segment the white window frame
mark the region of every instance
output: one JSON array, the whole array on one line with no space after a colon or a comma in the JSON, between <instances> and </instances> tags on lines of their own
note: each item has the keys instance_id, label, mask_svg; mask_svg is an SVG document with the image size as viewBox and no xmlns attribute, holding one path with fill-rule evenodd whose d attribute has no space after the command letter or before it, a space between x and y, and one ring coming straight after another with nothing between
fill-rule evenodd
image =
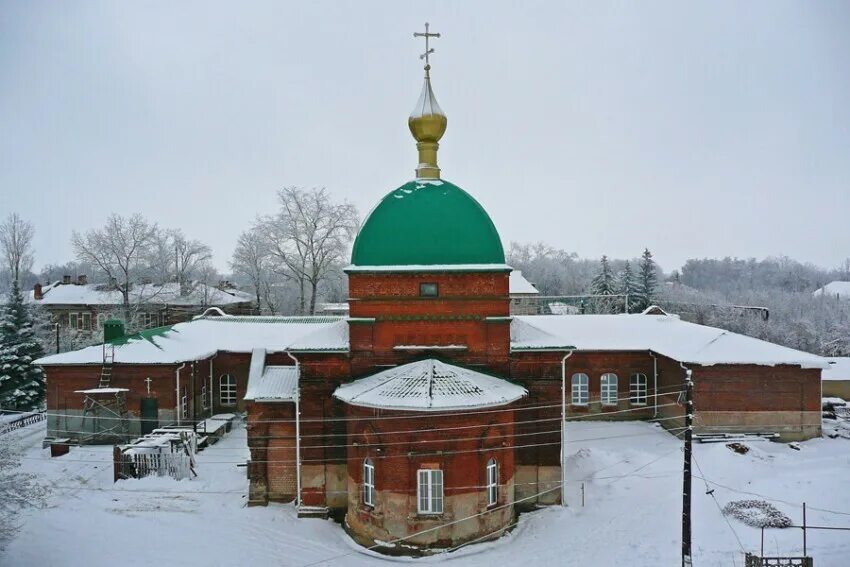
<instances>
[{"instance_id":1,"label":"white window frame","mask_svg":"<svg viewBox=\"0 0 850 567\"><path fill-rule=\"evenodd\" d=\"M419 514L438 515L443 513L443 506L444 496L443 471L440 469L419 469L417 472L417 510Z\"/></svg>"},{"instance_id":2,"label":"white window frame","mask_svg":"<svg viewBox=\"0 0 850 567\"><path fill-rule=\"evenodd\" d=\"M83 331L89 332L92 330L91 325L91 312L84 312L80 314L80 324Z\"/></svg>"},{"instance_id":3,"label":"white window frame","mask_svg":"<svg viewBox=\"0 0 850 567\"><path fill-rule=\"evenodd\" d=\"M494 457L488 460L486 468L487 507L495 506L498 502L499 483L498 464Z\"/></svg>"},{"instance_id":4,"label":"white window frame","mask_svg":"<svg viewBox=\"0 0 850 567\"><path fill-rule=\"evenodd\" d=\"M79 313L75 312L70 312L68 315L68 327L72 329L79 329L80 321Z\"/></svg>"},{"instance_id":5,"label":"white window frame","mask_svg":"<svg viewBox=\"0 0 850 567\"><path fill-rule=\"evenodd\" d=\"M363 505L375 508L375 498L376 494L375 481L375 467L373 461L368 458L363 461L363 489L362 493Z\"/></svg>"},{"instance_id":6,"label":"white window frame","mask_svg":"<svg viewBox=\"0 0 850 567\"><path fill-rule=\"evenodd\" d=\"M188 396L184 388L183 394L181 400L181 419L188 419L189 415L189 409Z\"/></svg>"},{"instance_id":7,"label":"white window frame","mask_svg":"<svg viewBox=\"0 0 850 567\"><path fill-rule=\"evenodd\" d=\"M614 373L604 373L600 379L600 401L602 406L618 406L618 376Z\"/></svg>"},{"instance_id":8,"label":"white window frame","mask_svg":"<svg viewBox=\"0 0 850 567\"><path fill-rule=\"evenodd\" d=\"M630 378L630 403L634 406L643 406L647 405L648 395L648 380L646 374L642 373L633 373Z\"/></svg>"},{"instance_id":9,"label":"white window frame","mask_svg":"<svg viewBox=\"0 0 850 567\"><path fill-rule=\"evenodd\" d=\"M225 406L235 406L237 402L237 394L236 379L230 374L222 374L219 379L220 390L219 393L220 405Z\"/></svg>"},{"instance_id":10,"label":"white window frame","mask_svg":"<svg viewBox=\"0 0 850 567\"><path fill-rule=\"evenodd\" d=\"M587 406L589 403L589 376L584 373L574 373L571 378L571 404L578 406Z\"/></svg>"}]
</instances>

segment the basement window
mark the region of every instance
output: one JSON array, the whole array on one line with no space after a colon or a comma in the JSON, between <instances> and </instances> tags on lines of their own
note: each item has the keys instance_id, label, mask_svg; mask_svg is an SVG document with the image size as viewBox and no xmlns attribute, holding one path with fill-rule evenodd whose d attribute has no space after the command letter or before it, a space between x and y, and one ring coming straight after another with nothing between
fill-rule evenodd
<instances>
[{"instance_id":1,"label":"basement window","mask_svg":"<svg viewBox=\"0 0 850 567\"><path fill-rule=\"evenodd\" d=\"M630 401L631 405L642 406L647 404L647 375L640 373L631 374L630 383Z\"/></svg>"},{"instance_id":2,"label":"basement window","mask_svg":"<svg viewBox=\"0 0 850 567\"><path fill-rule=\"evenodd\" d=\"M363 467L363 504L370 507L375 507L375 469L373 461L367 458L364 462Z\"/></svg>"},{"instance_id":3,"label":"basement window","mask_svg":"<svg viewBox=\"0 0 850 567\"><path fill-rule=\"evenodd\" d=\"M443 511L443 471L438 469L419 469L417 476L418 480L417 487L418 514L441 514Z\"/></svg>"},{"instance_id":4,"label":"basement window","mask_svg":"<svg viewBox=\"0 0 850 567\"><path fill-rule=\"evenodd\" d=\"M438 297L439 293L438 283L420 283L420 297L426 297L430 298L434 297Z\"/></svg>"},{"instance_id":5,"label":"basement window","mask_svg":"<svg viewBox=\"0 0 850 567\"><path fill-rule=\"evenodd\" d=\"M495 459L491 459L487 462L486 471L487 507L496 505L498 501L498 466Z\"/></svg>"}]
</instances>

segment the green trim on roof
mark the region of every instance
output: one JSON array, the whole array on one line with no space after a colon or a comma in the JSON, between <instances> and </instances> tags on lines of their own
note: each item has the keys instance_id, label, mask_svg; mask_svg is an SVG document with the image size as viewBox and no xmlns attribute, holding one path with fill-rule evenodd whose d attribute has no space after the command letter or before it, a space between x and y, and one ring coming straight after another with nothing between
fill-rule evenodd
<instances>
[{"instance_id":1,"label":"green trim on roof","mask_svg":"<svg viewBox=\"0 0 850 567\"><path fill-rule=\"evenodd\" d=\"M219 321L233 323L286 323L309 324L324 324L337 322L346 318L342 316L249 316L204 316L196 317L192 320Z\"/></svg>"},{"instance_id":2,"label":"green trim on roof","mask_svg":"<svg viewBox=\"0 0 850 567\"><path fill-rule=\"evenodd\" d=\"M443 180L418 180L406 183L383 198L366 219L354 243L351 262L355 266L445 265L452 264L505 264L504 250L496 228L486 211L472 196L453 184Z\"/></svg>"},{"instance_id":3,"label":"green trim on roof","mask_svg":"<svg viewBox=\"0 0 850 567\"><path fill-rule=\"evenodd\" d=\"M153 337L162 337L173 330L173 326L169 325L144 330L131 335L126 335L112 339L105 342L117 346L126 345L132 340L146 340L154 344Z\"/></svg>"}]
</instances>

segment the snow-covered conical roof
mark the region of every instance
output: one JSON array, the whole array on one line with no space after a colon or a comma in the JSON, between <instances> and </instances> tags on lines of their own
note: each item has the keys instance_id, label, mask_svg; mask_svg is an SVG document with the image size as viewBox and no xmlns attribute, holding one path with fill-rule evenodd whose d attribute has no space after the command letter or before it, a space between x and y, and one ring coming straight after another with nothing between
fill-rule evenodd
<instances>
[{"instance_id":1,"label":"snow-covered conical roof","mask_svg":"<svg viewBox=\"0 0 850 567\"><path fill-rule=\"evenodd\" d=\"M386 370L337 388L333 396L351 405L374 408L416 411L438 411L483 408L505 405L526 396L527 390L505 380L466 368L456 366L434 359L426 359Z\"/></svg>"}]
</instances>

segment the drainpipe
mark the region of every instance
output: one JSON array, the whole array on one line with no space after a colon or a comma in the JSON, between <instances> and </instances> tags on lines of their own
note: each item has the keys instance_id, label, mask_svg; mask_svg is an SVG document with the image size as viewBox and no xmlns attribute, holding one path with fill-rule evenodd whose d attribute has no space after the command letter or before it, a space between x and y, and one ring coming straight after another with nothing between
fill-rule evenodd
<instances>
[{"instance_id":1,"label":"drainpipe","mask_svg":"<svg viewBox=\"0 0 850 567\"><path fill-rule=\"evenodd\" d=\"M296 389L294 399L295 406L296 448L296 509L300 508L301 504L301 484L302 480L301 473L300 431L300 364L297 358L292 355L287 349L286 354L295 362L296 372Z\"/></svg>"},{"instance_id":2,"label":"drainpipe","mask_svg":"<svg viewBox=\"0 0 850 567\"><path fill-rule=\"evenodd\" d=\"M176 411L177 425L181 425L181 399L180 376L180 371L185 367L187 363L185 361L181 366L177 368L176 373L176 402L175 409Z\"/></svg>"},{"instance_id":3,"label":"drainpipe","mask_svg":"<svg viewBox=\"0 0 850 567\"><path fill-rule=\"evenodd\" d=\"M209 402L210 418L214 413L213 375L214 371L213 366L213 361L218 355L218 350L209 360L209 384L208 397Z\"/></svg>"},{"instance_id":4,"label":"drainpipe","mask_svg":"<svg viewBox=\"0 0 850 567\"><path fill-rule=\"evenodd\" d=\"M572 349L562 358L561 364L562 376L562 392L561 431L561 503L562 507L566 507L566 452L565 439L566 441L566 361L574 354Z\"/></svg>"},{"instance_id":5,"label":"drainpipe","mask_svg":"<svg viewBox=\"0 0 850 567\"><path fill-rule=\"evenodd\" d=\"M653 403L654 409L653 414L653 418L657 418L658 414L658 378L657 357L651 350L647 352L653 359L653 385L654 393L653 398L654 402Z\"/></svg>"}]
</instances>

